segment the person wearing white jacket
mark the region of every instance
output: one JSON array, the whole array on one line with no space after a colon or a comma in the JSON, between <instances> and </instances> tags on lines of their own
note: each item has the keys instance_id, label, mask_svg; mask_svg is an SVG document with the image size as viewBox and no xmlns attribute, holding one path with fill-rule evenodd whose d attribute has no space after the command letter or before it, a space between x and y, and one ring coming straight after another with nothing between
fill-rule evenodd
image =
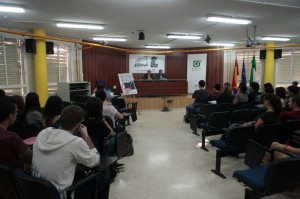
<instances>
[{"instance_id":1,"label":"person wearing white jacket","mask_svg":"<svg viewBox=\"0 0 300 199\"><path fill-rule=\"evenodd\" d=\"M51 127L42 130L38 135L33 147L32 175L49 181L56 187L60 194L61 199L66 199L66 190L72 183L74 178L76 165L79 163L89 167L96 167L100 162L100 156L97 150L94 146L88 134L86 127L80 123L84 120L84 112L79 106L70 105L63 109L60 119L61 121L60 129L55 129ZM79 130L81 137L72 135Z\"/></svg>"}]
</instances>

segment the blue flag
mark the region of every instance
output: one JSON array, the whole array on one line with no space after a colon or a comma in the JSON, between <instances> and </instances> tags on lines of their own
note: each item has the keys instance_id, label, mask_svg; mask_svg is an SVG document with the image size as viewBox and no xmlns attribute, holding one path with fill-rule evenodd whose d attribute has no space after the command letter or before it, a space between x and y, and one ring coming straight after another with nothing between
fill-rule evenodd
<instances>
[{"instance_id":1,"label":"blue flag","mask_svg":"<svg viewBox=\"0 0 300 199\"><path fill-rule=\"evenodd\" d=\"M243 63L242 72L241 83L247 84L246 76L245 65L244 60L243 58Z\"/></svg>"}]
</instances>

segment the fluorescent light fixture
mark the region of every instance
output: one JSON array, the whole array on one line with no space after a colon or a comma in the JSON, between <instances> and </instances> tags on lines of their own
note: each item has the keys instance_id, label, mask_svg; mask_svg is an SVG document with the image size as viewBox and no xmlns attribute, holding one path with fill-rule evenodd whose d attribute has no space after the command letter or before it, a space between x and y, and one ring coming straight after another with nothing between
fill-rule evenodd
<instances>
[{"instance_id":1,"label":"fluorescent light fixture","mask_svg":"<svg viewBox=\"0 0 300 199\"><path fill-rule=\"evenodd\" d=\"M122 38L107 37L97 37L93 38L93 40L98 41L128 41L126 39Z\"/></svg>"},{"instance_id":2,"label":"fluorescent light fixture","mask_svg":"<svg viewBox=\"0 0 300 199\"><path fill-rule=\"evenodd\" d=\"M222 46L231 47L235 45L232 43L212 43L208 45L215 46Z\"/></svg>"},{"instance_id":3,"label":"fluorescent light fixture","mask_svg":"<svg viewBox=\"0 0 300 199\"><path fill-rule=\"evenodd\" d=\"M0 12L5 12L20 13L24 13L25 11L25 9L21 7L11 6L0 5Z\"/></svg>"},{"instance_id":4,"label":"fluorescent light fixture","mask_svg":"<svg viewBox=\"0 0 300 199\"><path fill-rule=\"evenodd\" d=\"M238 18L223 16L217 16L209 15L208 17L207 15L207 20L210 21L216 22L229 23L234 24L247 25L252 23L252 21L247 19Z\"/></svg>"},{"instance_id":5,"label":"fluorescent light fixture","mask_svg":"<svg viewBox=\"0 0 300 199\"><path fill-rule=\"evenodd\" d=\"M203 35L185 35L177 34L179 35L175 34L167 34L168 39L169 38L178 39L201 39L201 36Z\"/></svg>"},{"instance_id":6,"label":"fluorescent light fixture","mask_svg":"<svg viewBox=\"0 0 300 199\"><path fill-rule=\"evenodd\" d=\"M262 37L262 40L269 41L289 41L290 39L291 38L277 37Z\"/></svg>"},{"instance_id":7,"label":"fluorescent light fixture","mask_svg":"<svg viewBox=\"0 0 300 199\"><path fill-rule=\"evenodd\" d=\"M169 46L165 46L153 45L145 45L145 48L149 48L158 49L170 49L170 47Z\"/></svg>"},{"instance_id":8,"label":"fluorescent light fixture","mask_svg":"<svg viewBox=\"0 0 300 199\"><path fill-rule=\"evenodd\" d=\"M69 28L74 28L89 29L103 29L103 27L99 25L88 24L72 23L56 23L57 28L58 27Z\"/></svg>"}]
</instances>

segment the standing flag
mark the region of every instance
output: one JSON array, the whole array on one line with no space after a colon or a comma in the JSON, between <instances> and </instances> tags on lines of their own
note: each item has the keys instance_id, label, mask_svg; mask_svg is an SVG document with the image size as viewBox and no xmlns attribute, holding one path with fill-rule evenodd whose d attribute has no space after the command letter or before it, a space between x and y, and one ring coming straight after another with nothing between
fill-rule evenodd
<instances>
[{"instance_id":1,"label":"standing flag","mask_svg":"<svg viewBox=\"0 0 300 199\"><path fill-rule=\"evenodd\" d=\"M250 82L251 83L255 81L255 77L256 65L255 57L253 54L252 62L251 60L252 65L251 69Z\"/></svg>"},{"instance_id":2,"label":"standing flag","mask_svg":"<svg viewBox=\"0 0 300 199\"><path fill-rule=\"evenodd\" d=\"M239 75L238 66L237 58L236 57L235 62L233 74L232 81L232 87L233 89L237 89L237 76Z\"/></svg>"},{"instance_id":3,"label":"standing flag","mask_svg":"<svg viewBox=\"0 0 300 199\"><path fill-rule=\"evenodd\" d=\"M242 72L241 83L247 84L246 76L245 65L244 60L243 58L243 63Z\"/></svg>"}]
</instances>

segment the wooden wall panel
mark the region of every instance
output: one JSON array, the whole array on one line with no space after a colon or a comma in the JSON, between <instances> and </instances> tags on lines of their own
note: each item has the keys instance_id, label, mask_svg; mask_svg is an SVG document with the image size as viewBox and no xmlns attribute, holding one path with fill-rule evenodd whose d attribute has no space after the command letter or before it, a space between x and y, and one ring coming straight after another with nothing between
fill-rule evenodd
<instances>
[{"instance_id":1,"label":"wooden wall panel","mask_svg":"<svg viewBox=\"0 0 300 199\"><path fill-rule=\"evenodd\" d=\"M186 79L187 77L187 54L183 53L172 53L166 55L166 67L165 72L167 76L167 78L172 79Z\"/></svg>"},{"instance_id":2,"label":"wooden wall panel","mask_svg":"<svg viewBox=\"0 0 300 199\"><path fill-rule=\"evenodd\" d=\"M223 82L223 78L224 62L224 52L222 51L211 51L207 53L207 63L206 80L207 88L208 90L212 90L214 84L219 83L222 87Z\"/></svg>"},{"instance_id":3,"label":"wooden wall panel","mask_svg":"<svg viewBox=\"0 0 300 199\"><path fill-rule=\"evenodd\" d=\"M108 87L117 86L117 92L121 92L118 77L118 73L125 73L129 72L129 54L125 52L116 50L99 47L94 47L87 49L83 50L83 76L85 81L91 82L91 88L94 88L97 80L104 80L104 81ZM207 67L206 80L207 84L206 88L209 90L212 90L214 84L217 83L223 84L223 75L224 55L223 51L206 51L202 52L203 53L207 53ZM172 53L166 54L165 62L165 72L169 80L170 79L187 79L187 55L190 53L181 52ZM133 74L135 79L141 79L143 74Z\"/></svg>"},{"instance_id":4,"label":"wooden wall panel","mask_svg":"<svg viewBox=\"0 0 300 199\"><path fill-rule=\"evenodd\" d=\"M98 80L104 80L105 84L109 87L116 85L117 87L117 91L120 92L120 87L118 77L118 73L125 73L129 71L126 68L126 54L125 52L108 49L97 47L91 47L93 48L83 50L83 76L85 81L91 82L91 88L94 89Z\"/></svg>"}]
</instances>

